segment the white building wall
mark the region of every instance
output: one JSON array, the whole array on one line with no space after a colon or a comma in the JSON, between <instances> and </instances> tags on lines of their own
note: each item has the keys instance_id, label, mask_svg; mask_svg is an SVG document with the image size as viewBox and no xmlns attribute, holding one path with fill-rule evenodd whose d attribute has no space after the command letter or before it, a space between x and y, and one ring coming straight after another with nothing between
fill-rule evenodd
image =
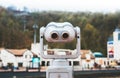
<instances>
[{"instance_id":1,"label":"white building wall","mask_svg":"<svg viewBox=\"0 0 120 78\"><path fill-rule=\"evenodd\" d=\"M40 54L40 43L34 43L36 44L32 43L31 46L31 51L38 55Z\"/></svg>"},{"instance_id":2,"label":"white building wall","mask_svg":"<svg viewBox=\"0 0 120 78\"><path fill-rule=\"evenodd\" d=\"M118 36L120 36L117 34L120 34L120 31L114 31L113 33L113 37L114 45L113 43L114 47L114 59L119 60L120 58L120 40L118 40Z\"/></svg>"},{"instance_id":3,"label":"white building wall","mask_svg":"<svg viewBox=\"0 0 120 78\"><path fill-rule=\"evenodd\" d=\"M31 59L32 60L33 55L31 51L30 50L26 50L22 56L16 56L13 54L9 52L5 49L2 49L0 53L0 57L2 61L2 65L5 66L9 65L7 64L9 63L13 63L14 68L15 67L18 67L18 63L23 63L23 67L28 67L30 64Z\"/></svg>"},{"instance_id":4,"label":"white building wall","mask_svg":"<svg viewBox=\"0 0 120 78\"><path fill-rule=\"evenodd\" d=\"M36 44L32 43L31 46L31 51L38 55L38 57L40 57L40 63L41 65L42 61L45 61L45 65L47 65L47 61L51 61L51 59L45 59L40 56L40 47L40 43L34 43ZM46 50L48 46L46 44L44 47L45 51Z\"/></svg>"},{"instance_id":5,"label":"white building wall","mask_svg":"<svg viewBox=\"0 0 120 78\"><path fill-rule=\"evenodd\" d=\"M85 60L87 59L83 59L81 60L82 66L81 64L82 69L89 69L94 68L94 59L92 59L89 61Z\"/></svg>"},{"instance_id":6,"label":"white building wall","mask_svg":"<svg viewBox=\"0 0 120 78\"><path fill-rule=\"evenodd\" d=\"M95 58L95 62L99 65L101 65L101 67L105 67L108 66L108 61L110 61L106 58Z\"/></svg>"},{"instance_id":7,"label":"white building wall","mask_svg":"<svg viewBox=\"0 0 120 78\"><path fill-rule=\"evenodd\" d=\"M8 63L13 63L13 65L18 66L17 64L16 57L12 54L8 52L6 52L8 51L4 49L2 50L1 51L1 58L3 65L3 66L7 66Z\"/></svg>"},{"instance_id":8,"label":"white building wall","mask_svg":"<svg viewBox=\"0 0 120 78\"><path fill-rule=\"evenodd\" d=\"M114 42L112 41L108 41L107 44L107 58L114 58L114 53L115 55L114 51L115 53L114 48Z\"/></svg>"},{"instance_id":9,"label":"white building wall","mask_svg":"<svg viewBox=\"0 0 120 78\"><path fill-rule=\"evenodd\" d=\"M27 50L23 55L23 67L29 67L30 65L30 61L32 61L32 59L33 55L31 51Z\"/></svg>"}]
</instances>

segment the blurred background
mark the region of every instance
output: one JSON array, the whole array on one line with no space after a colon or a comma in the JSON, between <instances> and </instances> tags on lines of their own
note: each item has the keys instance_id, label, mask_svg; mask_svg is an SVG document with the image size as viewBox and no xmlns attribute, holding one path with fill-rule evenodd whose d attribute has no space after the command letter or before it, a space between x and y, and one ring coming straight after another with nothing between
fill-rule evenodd
<instances>
[{"instance_id":1,"label":"blurred background","mask_svg":"<svg viewBox=\"0 0 120 78\"><path fill-rule=\"evenodd\" d=\"M64 22L66 21L71 23L75 26L79 26L81 29L81 48L84 49L89 49L93 51L93 52L97 52L98 51L103 53L105 57L106 55L107 57L107 42L112 36L112 34L115 29L115 28L120 26L120 9L119 0L103 0L105 1L97 0L0 0L0 47L18 49L27 48L29 49L31 45L31 43L33 43L34 30L36 30L36 42L39 42L39 29L41 26L45 26L50 22L52 21L57 22ZM69 48L73 49L75 45L75 44L73 41L72 45L67 44L61 47L67 48ZM55 46L62 46L60 45L51 44L49 47L51 48ZM34 25L36 25L39 27L34 27Z\"/></svg>"}]
</instances>

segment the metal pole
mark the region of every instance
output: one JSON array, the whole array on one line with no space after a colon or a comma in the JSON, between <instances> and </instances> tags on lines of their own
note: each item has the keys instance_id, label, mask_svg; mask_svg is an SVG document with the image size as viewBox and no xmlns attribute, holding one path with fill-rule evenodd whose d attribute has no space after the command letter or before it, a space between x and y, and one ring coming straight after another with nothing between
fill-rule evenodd
<instances>
[{"instance_id":1,"label":"metal pole","mask_svg":"<svg viewBox=\"0 0 120 78\"><path fill-rule=\"evenodd\" d=\"M24 32L26 29L26 19L25 14L23 19L24 25Z\"/></svg>"},{"instance_id":2,"label":"metal pole","mask_svg":"<svg viewBox=\"0 0 120 78\"><path fill-rule=\"evenodd\" d=\"M33 25L34 33L34 44L36 44L36 29L39 27L35 24Z\"/></svg>"},{"instance_id":3,"label":"metal pole","mask_svg":"<svg viewBox=\"0 0 120 78\"><path fill-rule=\"evenodd\" d=\"M34 44L36 44L36 27L34 30Z\"/></svg>"}]
</instances>

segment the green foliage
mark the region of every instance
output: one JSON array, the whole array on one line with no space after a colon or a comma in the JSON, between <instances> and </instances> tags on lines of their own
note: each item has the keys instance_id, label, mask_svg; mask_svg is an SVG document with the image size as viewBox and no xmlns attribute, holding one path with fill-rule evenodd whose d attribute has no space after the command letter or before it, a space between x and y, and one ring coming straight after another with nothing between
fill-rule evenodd
<instances>
[{"instance_id":1,"label":"green foliage","mask_svg":"<svg viewBox=\"0 0 120 78\"><path fill-rule=\"evenodd\" d=\"M82 37L81 41L82 43L80 44L83 44L82 47L88 49L94 50L95 51L99 51L100 43L99 45L100 40L99 36L100 38L100 33L99 32L94 26L90 24L86 24L86 25L83 29L83 33L80 35L82 35L81 39ZM94 46L94 47L93 48L93 46Z\"/></svg>"},{"instance_id":2,"label":"green foliage","mask_svg":"<svg viewBox=\"0 0 120 78\"><path fill-rule=\"evenodd\" d=\"M26 32L28 31L24 32L23 31L21 28L20 22L16 19L14 15L10 15L12 14L6 11L8 10L3 9L5 10L0 11L0 47L11 48L30 48L30 46L32 42L32 38L30 38L31 34L31 32Z\"/></svg>"},{"instance_id":3,"label":"green foliage","mask_svg":"<svg viewBox=\"0 0 120 78\"><path fill-rule=\"evenodd\" d=\"M79 26L81 29L81 48L84 49L90 49L93 51L100 51L104 53L104 55L106 55L107 41L108 37L112 35L112 33L118 24L119 26L120 24L120 12L103 14L104 13L100 13L82 12L75 12L77 13L67 12L54 11L44 12L46 11L40 12L35 12L28 14L30 15L25 17L25 18L22 16L18 17L17 18L13 12L8 11L5 9L1 7L0 8L0 47L11 48L30 48L31 44L33 41L33 31L34 33L32 26L33 26L35 22L39 27L40 28L41 26L45 26L50 22L54 21L55 22L66 22L66 21L71 23L75 26ZM76 41L71 42L73 43L68 43L64 45L62 43L58 45L59 44L52 43L48 43L50 48L55 48L53 47L62 48L67 48L74 49L76 45L75 43ZM26 31L23 31L24 21L23 22L24 18L26 20L25 25L26 23ZM37 42L39 42L39 28L37 31Z\"/></svg>"}]
</instances>

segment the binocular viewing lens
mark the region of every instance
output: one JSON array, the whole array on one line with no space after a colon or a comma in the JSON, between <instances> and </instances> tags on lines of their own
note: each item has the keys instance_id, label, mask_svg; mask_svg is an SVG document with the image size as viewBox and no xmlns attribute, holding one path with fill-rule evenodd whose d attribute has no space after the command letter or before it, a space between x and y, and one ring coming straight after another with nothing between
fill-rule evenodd
<instances>
[{"instance_id":1,"label":"binocular viewing lens","mask_svg":"<svg viewBox=\"0 0 120 78\"><path fill-rule=\"evenodd\" d=\"M56 39L58 39L58 34L56 33L52 33L51 38Z\"/></svg>"},{"instance_id":2,"label":"binocular viewing lens","mask_svg":"<svg viewBox=\"0 0 120 78\"><path fill-rule=\"evenodd\" d=\"M69 37L68 33L63 33L62 37L64 38L62 39L67 39Z\"/></svg>"},{"instance_id":3,"label":"binocular viewing lens","mask_svg":"<svg viewBox=\"0 0 120 78\"><path fill-rule=\"evenodd\" d=\"M52 33L51 36L51 38L57 40L58 38L58 34L56 33ZM63 33L62 35L62 39L67 39L69 36L69 34L67 33Z\"/></svg>"}]
</instances>

